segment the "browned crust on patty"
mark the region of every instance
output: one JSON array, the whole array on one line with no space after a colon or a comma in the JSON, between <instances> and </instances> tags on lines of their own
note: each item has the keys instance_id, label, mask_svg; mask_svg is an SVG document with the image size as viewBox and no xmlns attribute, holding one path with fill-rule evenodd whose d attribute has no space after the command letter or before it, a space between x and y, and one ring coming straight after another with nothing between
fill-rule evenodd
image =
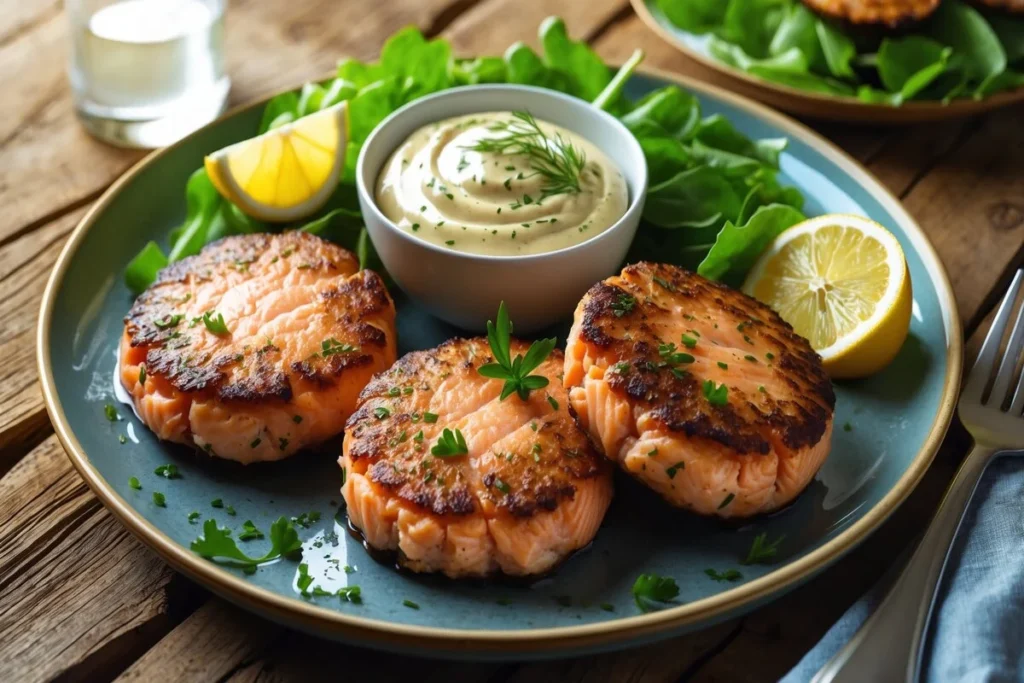
<instances>
[{"instance_id":1,"label":"browned crust on patty","mask_svg":"<svg viewBox=\"0 0 1024 683\"><path fill-rule=\"evenodd\" d=\"M893 28L922 20L930 16L938 7L941 0L802 0L806 6L817 13L830 18L858 25L878 25Z\"/></svg>"},{"instance_id":2,"label":"browned crust on patty","mask_svg":"<svg viewBox=\"0 0 1024 683\"><path fill-rule=\"evenodd\" d=\"M835 409L835 394L819 358L807 342L771 309L740 292L677 267L663 264L640 263L626 267L621 275L594 285L584 298L580 334L583 341L601 349L604 355L617 358L619 364L605 375L611 388L647 410L666 430L712 441L739 453L767 453L773 448L765 433L775 433L788 448L797 449L819 442ZM675 340L658 338L651 321L671 317L670 308L676 306L702 316L704 310L717 311L714 323L741 327L752 351L773 353L774 374L790 388L789 396L760 395L756 400L738 385L729 386L729 402L724 405L712 405L704 396L701 380L686 372L666 368L658 346Z\"/></svg>"},{"instance_id":3,"label":"browned crust on patty","mask_svg":"<svg viewBox=\"0 0 1024 683\"><path fill-rule=\"evenodd\" d=\"M476 368L493 361L485 338L452 339L434 349L409 353L398 360L389 371L378 374L362 392L358 408L346 424L347 453L353 463L367 459L366 472L370 480L393 491L400 499L438 515L468 515L480 510L479 495L498 509L517 517L529 517L539 512L554 510L561 501L573 499L578 481L608 475L608 465L576 423L558 375L564 360L562 352L556 349L535 373L547 375L552 383L545 389L532 392L528 400L537 428L513 450L499 454L495 467L481 477L484 493L475 492L469 481L469 455L448 459L429 455L448 419L440 415L436 423L426 423L423 412L441 383L454 388L476 384L469 391L477 391L481 382L492 382L498 391L502 382L479 377ZM528 344L513 339L511 355L525 354ZM556 411L546 399L549 394L559 403ZM420 429L426 432L421 442L414 439ZM521 401L515 394L505 401ZM389 412L380 418L382 408Z\"/></svg>"},{"instance_id":4,"label":"browned crust on patty","mask_svg":"<svg viewBox=\"0 0 1024 683\"><path fill-rule=\"evenodd\" d=\"M139 296L123 321L131 347L144 347L147 376L162 377L180 392L211 395L221 400L242 402L289 401L293 394L293 380L302 379L325 387L335 384L347 368L364 366L373 362L373 355L357 352L287 358L273 339L245 339L226 336L214 344L190 293L197 288L228 275L243 282L268 277L280 278L281 262L308 275L329 278L354 274L339 285L320 292L317 313L331 318L336 340L361 349L386 347L386 332L365 322L392 305L382 278L371 271L359 271L358 262L352 252L302 231L291 231L280 234L254 234L227 237L205 246L199 254L175 262L160 272L155 283Z\"/></svg>"}]
</instances>

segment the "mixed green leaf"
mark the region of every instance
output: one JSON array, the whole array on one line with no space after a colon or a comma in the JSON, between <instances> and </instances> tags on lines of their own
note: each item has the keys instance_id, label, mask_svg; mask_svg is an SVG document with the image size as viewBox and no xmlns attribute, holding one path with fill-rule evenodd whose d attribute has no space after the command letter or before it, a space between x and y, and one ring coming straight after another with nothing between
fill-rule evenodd
<instances>
[{"instance_id":1,"label":"mixed green leaf","mask_svg":"<svg viewBox=\"0 0 1024 683\"><path fill-rule=\"evenodd\" d=\"M635 101L627 97L624 86L643 55L639 51L616 73L584 43L570 39L563 20L553 17L544 21L539 29L541 52L516 42L502 56L456 59L447 40L428 40L414 28L403 29L385 42L377 64L345 59L339 64L335 78L277 96L266 105L258 128L251 133L258 134L346 100L350 125L345 175L325 207L303 224L267 224L251 219L217 192L203 168L196 171L186 184L186 220L171 234L169 254L152 242L131 262L124 277L131 291L139 292L152 283L161 267L197 252L208 242L229 235L300 228L355 251L363 267L382 270L359 213L354 184L355 161L367 136L386 116L413 99L451 87L483 83L512 83L546 87L584 99L620 118L639 140L649 165L650 184L643 221L629 258L653 258L700 269L713 277L736 279L775 233L801 219L802 195L794 189L782 187L778 181L779 156L787 141L781 139L751 140L720 115L703 116L697 97L675 86L660 88Z\"/></svg>"},{"instance_id":2,"label":"mixed green leaf","mask_svg":"<svg viewBox=\"0 0 1024 683\"><path fill-rule=\"evenodd\" d=\"M959 0L945 0L931 17L897 33L851 29L820 17L797 0L657 0L658 8L672 24L689 33L709 36L707 49L716 59L759 78L810 92L896 106L911 100L949 101L968 97L980 99L995 93L1024 86L1024 19L982 10Z\"/></svg>"}]
</instances>

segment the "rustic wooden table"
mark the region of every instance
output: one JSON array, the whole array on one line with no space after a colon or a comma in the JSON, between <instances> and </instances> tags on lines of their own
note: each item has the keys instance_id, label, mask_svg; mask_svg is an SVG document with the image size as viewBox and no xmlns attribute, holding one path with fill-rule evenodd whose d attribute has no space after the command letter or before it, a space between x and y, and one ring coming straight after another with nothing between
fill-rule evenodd
<instances>
[{"instance_id":1,"label":"rustic wooden table","mask_svg":"<svg viewBox=\"0 0 1024 683\"><path fill-rule=\"evenodd\" d=\"M34 354L36 317L44 284L65 239L90 204L142 154L108 147L89 138L75 120L65 69L68 41L60 0L17 4L8 0L0 20L0 188L0 439L0 680L226 680L344 678L350 680L507 681L773 681L790 668L921 529L967 446L964 432L955 425L922 486L869 541L806 586L752 614L691 635L628 652L535 664L458 664L389 657L308 638L234 608L174 572L116 522L76 474L53 433L40 395ZM328 71L341 54L373 59L387 35L412 22L430 36L446 36L462 54L497 53L516 39L535 43L536 28L546 15L561 13L574 35L587 38L610 62L624 59L637 45L647 49L649 65L705 76L643 27L624 0L288 0L230 0L227 50L236 104ZM900 129L815 125L862 162L901 198L935 244L951 276L972 354L990 311L1024 252L1024 108L1018 107L972 119Z\"/></svg>"}]
</instances>

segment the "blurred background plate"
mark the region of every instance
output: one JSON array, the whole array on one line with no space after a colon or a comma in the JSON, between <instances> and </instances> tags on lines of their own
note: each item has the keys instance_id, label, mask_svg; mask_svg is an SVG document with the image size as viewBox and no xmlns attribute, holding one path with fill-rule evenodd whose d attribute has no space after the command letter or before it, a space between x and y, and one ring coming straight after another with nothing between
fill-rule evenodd
<instances>
[{"instance_id":1,"label":"blurred background plate","mask_svg":"<svg viewBox=\"0 0 1024 683\"><path fill-rule=\"evenodd\" d=\"M737 526L699 518L668 508L625 477L618 476L616 498L594 543L546 578L535 583L463 582L400 573L370 557L346 528L339 491L338 444L277 463L244 467L160 442L122 405L120 422L104 418L104 405L111 402L116 348L132 297L122 281L124 266L149 239L163 242L184 216L181 188L206 153L250 136L257 129L262 102L240 109L142 161L107 191L77 227L58 260L44 296L38 332L38 358L48 412L72 462L100 499L127 527L177 569L226 598L261 615L322 636L383 649L437 656L504 659L549 657L635 645L710 625L775 599L838 559L879 526L910 493L929 465L950 422L960 374L962 341L956 306L946 274L926 237L896 199L856 162L807 128L762 106L711 86L663 73L646 72L631 79L627 93L634 98L672 82L698 95L705 115L722 113L743 133L754 138L786 136L791 141L781 160L781 182L798 187L807 198L806 213L843 212L866 215L889 228L903 244L914 283L914 307L910 336L893 365L867 380L837 384L836 427L831 457L805 493L787 510ZM237 530L248 519L265 531L275 518L317 511L321 517L300 531L311 573L328 589L349 583L361 585L364 603L356 606L333 597L302 598L296 588L297 562L278 561L250 576L200 558L188 549L202 528L188 519L192 510ZM396 291L400 351L431 347L458 332L418 310ZM638 574L651 572L675 578L682 590L676 604L651 614L639 614L630 591ZM740 566L756 535L785 536L776 565ZM740 568L743 579L735 583L712 581L703 570ZM183 477L168 481L154 474L156 466L176 463ZM266 540L249 542L248 553L264 552ZM165 493L166 508L153 504L153 491ZM216 497L237 511L210 507ZM129 487L129 477L141 479L142 491ZM418 603L420 610L403 606L403 599Z\"/></svg>"},{"instance_id":2,"label":"blurred background plate","mask_svg":"<svg viewBox=\"0 0 1024 683\"><path fill-rule=\"evenodd\" d=\"M673 25L658 6L657 0L630 0L634 9L645 25L688 58L701 65L702 77L718 85L786 112L819 119L871 124L909 124L950 119L975 115L1024 100L1024 88L995 94L981 100L957 99L949 103L918 101L907 102L898 107L864 102L853 97L843 97L816 93L761 79L722 62L710 54L707 47L709 37L691 34Z\"/></svg>"}]
</instances>

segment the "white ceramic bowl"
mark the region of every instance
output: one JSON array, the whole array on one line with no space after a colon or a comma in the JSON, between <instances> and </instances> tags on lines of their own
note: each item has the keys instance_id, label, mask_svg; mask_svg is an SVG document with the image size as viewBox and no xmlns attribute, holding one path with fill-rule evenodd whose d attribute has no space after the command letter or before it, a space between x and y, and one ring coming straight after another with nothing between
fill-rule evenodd
<instances>
[{"instance_id":1,"label":"white ceramic bowl","mask_svg":"<svg viewBox=\"0 0 1024 683\"><path fill-rule=\"evenodd\" d=\"M356 168L358 196L369 235L389 274L412 299L445 321L471 331L484 330L487 319L494 319L501 300L506 302L517 333L528 333L569 318L583 294L595 283L618 271L625 258L640 221L648 180L646 163L639 143L620 121L585 101L547 89L516 85L480 85L456 88L416 100L394 112L375 129L363 145ZM622 171L629 189L629 203L625 215L605 231L578 245L543 254L498 256L464 253L436 246L399 228L378 209L374 197L379 173L392 152L421 126L455 116L488 111L523 111L578 134L597 145Z\"/></svg>"}]
</instances>

